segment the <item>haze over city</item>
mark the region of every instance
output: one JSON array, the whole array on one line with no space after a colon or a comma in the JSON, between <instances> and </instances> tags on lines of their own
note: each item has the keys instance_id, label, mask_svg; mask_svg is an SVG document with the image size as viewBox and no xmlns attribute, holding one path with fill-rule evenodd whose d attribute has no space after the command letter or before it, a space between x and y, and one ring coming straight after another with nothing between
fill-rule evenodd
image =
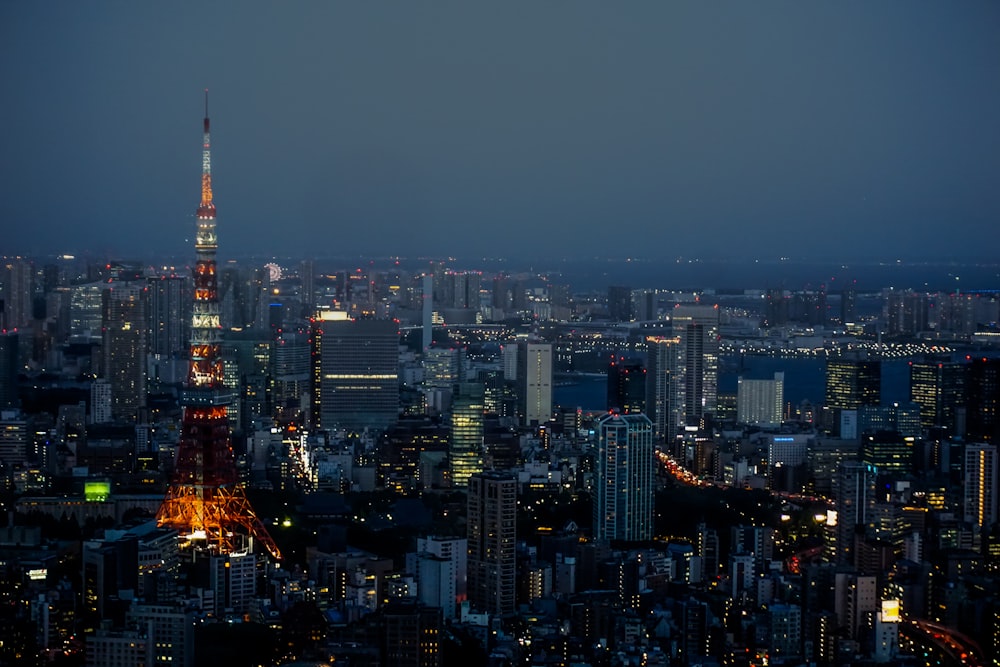
<instances>
[{"instance_id":1,"label":"haze over city","mask_svg":"<svg viewBox=\"0 0 1000 667\"><path fill-rule=\"evenodd\" d=\"M995 2L485 3L249 2L0 3L0 69L7 94L0 117L0 667L406 666L433 667L980 667L1000 665L1000 204L1000 4Z\"/></svg>"},{"instance_id":2,"label":"haze over city","mask_svg":"<svg viewBox=\"0 0 1000 667\"><path fill-rule=\"evenodd\" d=\"M0 59L8 95L0 126L0 219L5 220L5 253L40 254L86 251L130 256L186 253L192 221L190 177L200 167L192 150L192 119L202 116L202 88L211 89L216 192L224 255L447 255L476 258L684 257L967 260L984 258L1000 206L1000 77L996 77L1000 8L996 3L668 3L636 2L620 8L592 2L515 4L501 7L455 2L421 4L343 3L206 3L106 4L4 3L0 10Z\"/></svg>"}]
</instances>

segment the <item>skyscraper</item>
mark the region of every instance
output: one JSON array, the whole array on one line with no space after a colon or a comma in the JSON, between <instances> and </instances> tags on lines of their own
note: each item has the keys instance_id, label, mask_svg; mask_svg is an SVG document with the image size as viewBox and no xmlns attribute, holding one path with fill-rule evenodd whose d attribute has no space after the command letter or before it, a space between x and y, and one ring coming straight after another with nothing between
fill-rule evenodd
<instances>
[{"instance_id":1,"label":"skyscraper","mask_svg":"<svg viewBox=\"0 0 1000 667\"><path fill-rule=\"evenodd\" d=\"M614 321L627 322L633 320L632 288L627 286L613 285L608 288L608 310L610 319Z\"/></svg>"},{"instance_id":2,"label":"skyscraper","mask_svg":"<svg viewBox=\"0 0 1000 667\"><path fill-rule=\"evenodd\" d=\"M274 336L270 364L272 411L275 416L284 420L295 420L308 409L308 401L311 384L311 356L310 341L304 333L283 331Z\"/></svg>"},{"instance_id":3,"label":"skyscraper","mask_svg":"<svg viewBox=\"0 0 1000 667\"><path fill-rule=\"evenodd\" d=\"M968 367L966 425L966 437L968 441L997 442L1000 438L1000 358L991 358L983 357L972 359Z\"/></svg>"},{"instance_id":4,"label":"skyscraper","mask_svg":"<svg viewBox=\"0 0 1000 667\"><path fill-rule=\"evenodd\" d=\"M318 366L315 376L319 386L314 388L319 406L319 426L329 429L342 428L354 430L369 428L384 429L397 419L399 410L398 348L399 336L397 323L390 320L319 320L314 331L314 361Z\"/></svg>"},{"instance_id":5,"label":"skyscraper","mask_svg":"<svg viewBox=\"0 0 1000 667\"><path fill-rule=\"evenodd\" d=\"M646 413L653 423L654 435L658 441L667 438L672 438L678 431L677 412L671 408L671 389L680 364L679 354L680 346L680 339L655 336L649 336L647 340Z\"/></svg>"},{"instance_id":6,"label":"skyscraper","mask_svg":"<svg viewBox=\"0 0 1000 667\"><path fill-rule=\"evenodd\" d=\"M965 445L964 461L963 512L965 521L969 522L981 529L989 529L998 519L998 498L1000 498L1000 462L996 445L979 443Z\"/></svg>"},{"instance_id":7,"label":"skyscraper","mask_svg":"<svg viewBox=\"0 0 1000 667\"><path fill-rule=\"evenodd\" d=\"M827 361L826 378L826 407L836 409L854 410L864 405L879 405L881 396L881 366L880 361L857 358L838 358Z\"/></svg>"},{"instance_id":8,"label":"skyscraper","mask_svg":"<svg viewBox=\"0 0 1000 667\"><path fill-rule=\"evenodd\" d=\"M964 435L964 423L960 424L960 416L964 418L964 405L966 397L966 388L967 366L962 363L933 361L910 362L910 400L920 406L921 427L928 429L937 426L945 427L950 435Z\"/></svg>"},{"instance_id":9,"label":"skyscraper","mask_svg":"<svg viewBox=\"0 0 1000 667\"><path fill-rule=\"evenodd\" d=\"M451 441L449 447L449 456L452 486L456 488L466 488L472 474L482 471L485 414L483 385L476 383L464 383L459 385L457 394L453 400L451 422Z\"/></svg>"},{"instance_id":10,"label":"skyscraper","mask_svg":"<svg viewBox=\"0 0 1000 667\"><path fill-rule=\"evenodd\" d=\"M839 564L855 565L855 535L867 528L875 504L875 483L876 471L873 466L855 461L848 461L840 464L835 479L834 490L837 519L834 561Z\"/></svg>"},{"instance_id":11,"label":"skyscraper","mask_svg":"<svg viewBox=\"0 0 1000 667\"><path fill-rule=\"evenodd\" d=\"M857 294L855 289L852 287L841 291L840 314L840 321L841 325L854 324L857 319Z\"/></svg>"},{"instance_id":12,"label":"skyscraper","mask_svg":"<svg viewBox=\"0 0 1000 667\"><path fill-rule=\"evenodd\" d=\"M607 409L625 414L638 413L644 413L646 405L646 371L639 360L633 359L616 358L611 361L608 368L607 381Z\"/></svg>"},{"instance_id":13,"label":"skyscraper","mask_svg":"<svg viewBox=\"0 0 1000 667\"><path fill-rule=\"evenodd\" d=\"M468 555L468 594L472 607L479 611L502 616L512 615L515 610L516 576L515 566L517 494L517 479L514 475L492 471L473 474L469 480L467 523Z\"/></svg>"},{"instance_id":14,"label":"skyscraper","mask_svg":"<svg viewBox=\"0 0 1000 667\"><path fill-rule=\"evenodd\" d=\"M548 343L522 342L517 346L517 378L519 405L519 411L525 425L544 424L550 420L552 412L552 345Z\"/></svg>"},{"instance_id":15,"label":"skyscraper","mask_svg":"<svg viewBox=\"0 0 1000 667\"><path fill-rule=\"evenodd\" d=\"M597 488L594 499L594 538L600 540L638 541L651 539L653 534L654 460L653 431L652 422L643 414L619 414L611 413L598 423Z\"/></svg>"},{"instance_id":16,"label":"skyscraper","mask_svg":"<svg viewBox=\"0 0 1000 667\"><path fill-rule=\"evenodd\" d=\"M5 409L17 407L19 403L18 393L19 345L19 337L18 333L0 331L0 409Z\"/></svg>"},{"instance_id":17,"label":"skyscraper","mask_svg":"<svg viewBox=\"0 0 1000 667\"><path fill-rule=\"evenodd\" d=\"M112 282L103 293L103 375L111 385L113 417L120 419L136 420L146 405L147 379L146 355L147 351L147 291L144 283L132 282Z\"/></svg>"},{"instance_id":18,"label":"skyscraper","mask_svg":"<svg viewBox=\"0 0 1000 667\"><path fill-rule=\"evenodd\" d=\"M672 334L680 339L678 366L672 384L672 407L677 413L677 432L668 434L672 438L686 426L700 426L705 417L716 413L719 351L719 306L697 306L676 305L672 315Z\"/></svg>"},{"instance_id":19,"label":"skyscraper","mask_svg":"<svg viewBox=\"0 0 1000 667\"><path fill-rule=\"evenodd\" d=\"M191 296L188 278L170 273L148 279L149 309L149 353L166 357L178 355L184 352L189 336L189 324L191 305Z\"/></svg>"},{"instance_id":20,"label":"skyscraper","mask_svg":"<svg viewBox=\"0 0 1000 667\"><path fill-rule=\"evenodd\" d=\"M15 330L29 324L32 318L32 305L34 293L34 271L31 261L18 257L8 258L0 268L0 330L4 329Z\"/></svg>"}]
</instances>

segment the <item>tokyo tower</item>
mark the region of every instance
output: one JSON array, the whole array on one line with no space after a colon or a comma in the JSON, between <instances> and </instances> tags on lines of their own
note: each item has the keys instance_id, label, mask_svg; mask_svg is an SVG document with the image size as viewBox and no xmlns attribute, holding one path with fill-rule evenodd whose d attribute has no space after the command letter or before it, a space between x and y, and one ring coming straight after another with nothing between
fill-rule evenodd
<instances>
[{"instance_id":1,"label":"tokyo tower","mask_svg":"<svg viewBox=\"0 0 1000 667\"><path fill-rule=\"evenodd\" d=\"M264 546L275 559L280 559L279 550L251 506L240 483L232 449L226 408L232 401L232 394L223 386L223 363L221 351L221 328L217 286L216 252L217 248L216 217L211 181L210 138L207 94L206 90L202 162L201 202L196 214L197 222L195 245L197 260L193 271L194 294L188 379L180 395L183 411L182 428L173 477L165 498L157 514L158 525L175 529L189 545L207 548L217 553L230 553L242 547L241 541L248 535Z\"/></svg>"}]
</instances>

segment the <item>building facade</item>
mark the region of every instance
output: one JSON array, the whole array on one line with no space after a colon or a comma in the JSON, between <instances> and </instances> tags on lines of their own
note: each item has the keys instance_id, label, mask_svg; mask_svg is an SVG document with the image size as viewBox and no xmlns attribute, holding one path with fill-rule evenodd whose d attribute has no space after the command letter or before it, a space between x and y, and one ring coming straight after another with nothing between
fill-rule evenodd
<instances>
[{"instance_id":1,"label":"building facade","mask_svg":"<svg viewBox=\"0 0 1000 667\"><path fill-rule=\"evenodd\" d=\"M598 423L597 487L594 499L594 538L600 540L642 541L651 539L653 535L654 465L653 423L643 414L620 415L612 413Z\"/></svg>"},{"instance_id":2,"label":"building facade","mask_svg":"<svg viewBox=\"0 0 1000 667\"><path fill-rule=\"evenodd\" d=\"M510 474L489 471L472 475L469 480L467 532L468 548L468 593L472 607L478 611L500 616L510 616L515 612L516 592L516 542L517 478Z\"/></svg>"}]
</instances>

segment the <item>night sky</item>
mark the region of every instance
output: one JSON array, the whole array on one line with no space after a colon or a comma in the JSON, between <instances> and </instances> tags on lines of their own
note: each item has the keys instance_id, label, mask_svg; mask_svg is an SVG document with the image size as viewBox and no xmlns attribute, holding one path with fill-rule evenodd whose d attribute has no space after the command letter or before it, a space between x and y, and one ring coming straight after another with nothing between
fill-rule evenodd
<instances>
[{"instance_id":1,"label":"night sky","mask_svg":"<svg viewBox=\"0 0 1000 667\"><path fill-rule=\"evenodd\" d=\"M215 190L222 255L580 257L604 254L621 257L919 257L961 259L994 257L1000 231L1000 3L991 1L767 2L329 2L0 2L0 230L0 254L115 253L127 257L188 254L199 185L203 88L210 88Z\"/></svg>"}]
</instances>

